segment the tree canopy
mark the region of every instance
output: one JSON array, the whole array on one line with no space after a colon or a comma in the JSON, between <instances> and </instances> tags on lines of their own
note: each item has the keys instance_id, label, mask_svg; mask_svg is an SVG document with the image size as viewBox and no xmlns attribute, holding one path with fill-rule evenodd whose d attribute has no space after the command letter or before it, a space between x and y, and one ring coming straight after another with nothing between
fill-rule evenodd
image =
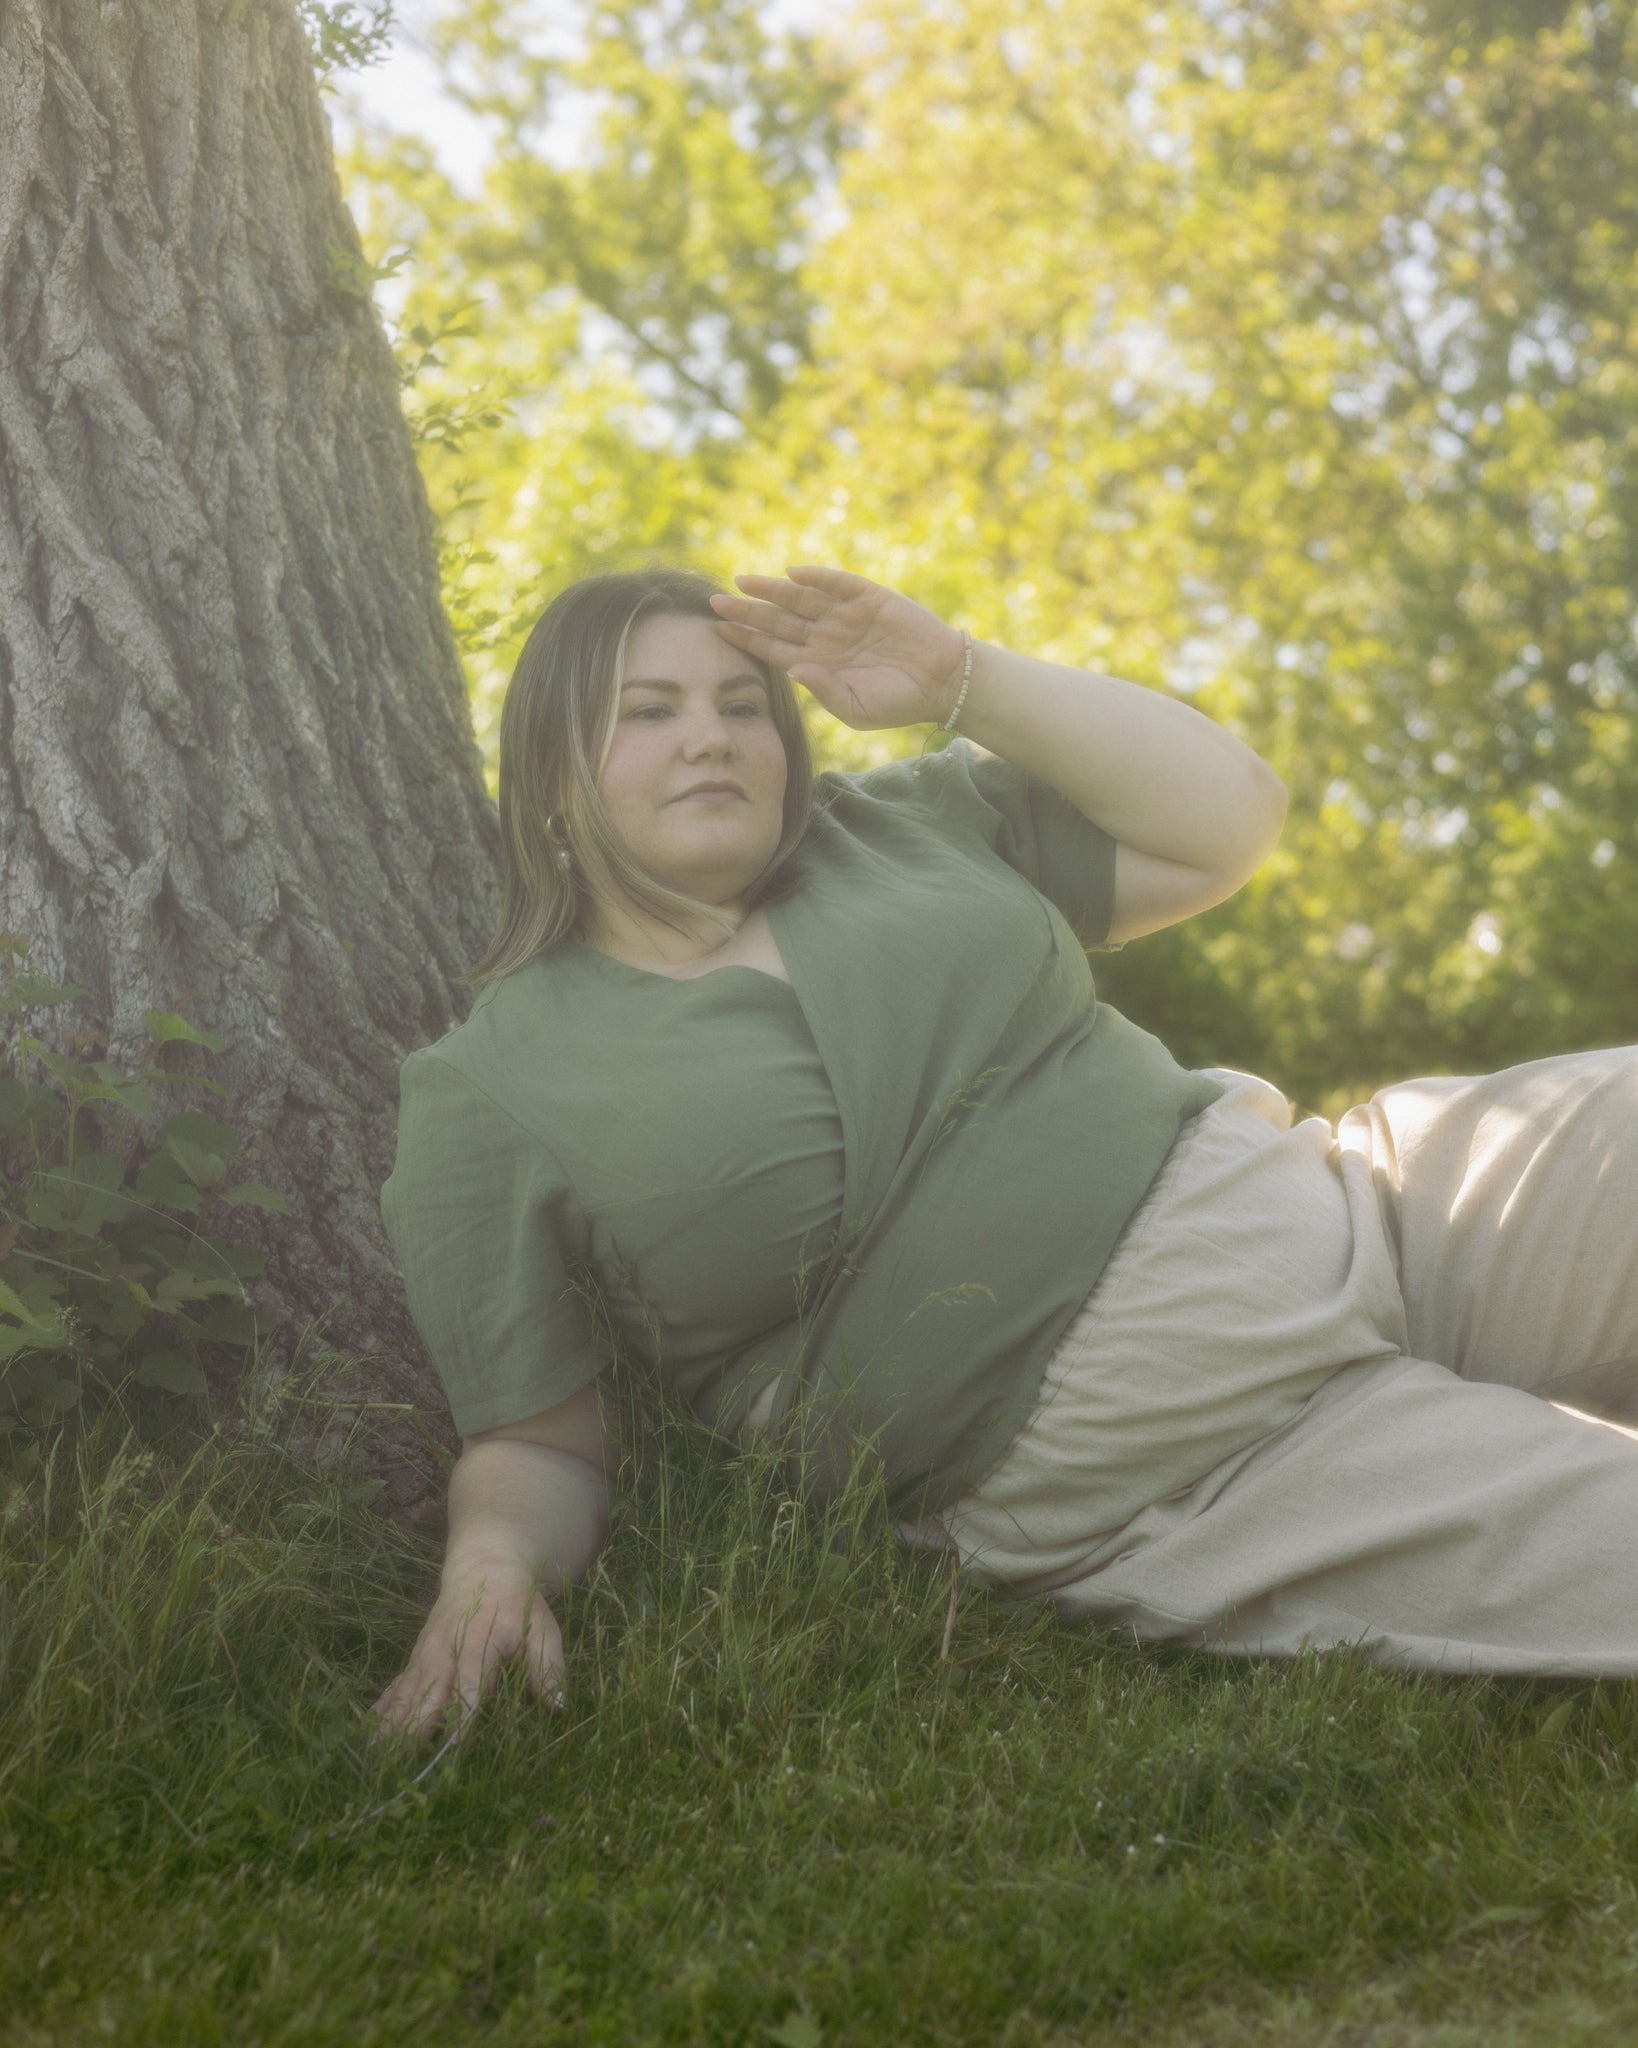
<instances>
[{"instance_id":1,"label":"tree canopy","mask_svg":"<svg viewBox=\"0 0 1638 2048\"><path fill-rule=\"evenodd\" d=\"M489 127L494 153L477 196L464 196L418 138L367 134L346 167L371 256L402 265L399 342L485 747L517 639L565 581L654 548L686 551L715 574L829 560L904 589L979 636L1191 696L1266 752L1294 791L1284 846L1235 901L1106 963L1103 989L1187 1059L1255 1066L1322 1108L1397 1074L1478 1067L1638 1035L1635 428L1638 415L1631 286L1638 219L1638 16L1614 5L1517 0L1265 0L1235 7L1208 0L952 0L913 10L860 0L815 40L768 27L750 0L610 0L551 11L581 29L579 55L541 55L541 9L522 0L459 0L433 29L451 92ZM814 710L815 744L829 765L862 765L920 735L853 736Z\"/></svg>"}]
</instances>

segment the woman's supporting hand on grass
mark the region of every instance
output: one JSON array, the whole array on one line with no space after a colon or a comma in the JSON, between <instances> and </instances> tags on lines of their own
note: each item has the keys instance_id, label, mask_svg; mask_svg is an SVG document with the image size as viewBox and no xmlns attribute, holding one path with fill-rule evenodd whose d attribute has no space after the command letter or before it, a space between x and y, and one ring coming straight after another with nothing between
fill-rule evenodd
<instances>
[{"instance_id":1,"label":"woman's supporting hand on grass","mask_svg":"<svg viewBox=\"0 0 1638 2048\"><path fill-rule=\"evenodd\" d=\"M609 1480L619 1460L617 1438L593 1382L553 1410L468 1437L450 1480L448 1537L439 1593L403 1672L374 1702L378 1736L400 1733L424 1739L446 1720L466 1721L493 1687L504 1664L522 1662L531 1691L552 1706L563 1704L565 1669L562 1635L548 1597L581 1575L594 1558L607 1530Z\"/></svg>"},{"instance_id":2,"label":"woman's supporting hand on grass","mask_svg":"<svg viewBox=\"0 0 1638 2048\"><path fill-rule=\"evenodd\" d=\"M558 1707L563 1703L564 1662L561 1629L530 1573L499 1560L489 1569L445 1580L403 1672L374 1703L381 1735L397 1731L423 1740L452 1714L465 1721L492 1689L504 1664L522 1662L530 1690L543 1701Z\"/></svg>"}]
</instances>

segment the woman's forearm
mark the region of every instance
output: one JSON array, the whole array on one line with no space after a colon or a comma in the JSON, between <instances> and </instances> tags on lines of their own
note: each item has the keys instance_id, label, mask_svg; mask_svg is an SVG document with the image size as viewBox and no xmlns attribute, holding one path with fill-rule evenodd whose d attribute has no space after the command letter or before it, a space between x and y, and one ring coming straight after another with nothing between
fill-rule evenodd
<instances>
[{"instance_id":1,"label":"woman's forearm","mask_svg":"<svg viewBox=\"0 0 1638 2048\"><path fill-rule=\"evenodd\" d=\"M585 1571L601 1546L608 1525L608 1483L601 1469L571 1452L518 1439L488 1439L467 1444L450 1477L447 1545L442 1574L445 1587L482 1576L486 1570L519 1573L537 1579L548 1598Z\"/></svg>"},{"instance_id":2,"label":"woman's forearm","mask_svg":"<svg viewBox=\"0 0 1638 2048\"><path fill-rule=\"evenodd\" d=\"M1238 739L1190 707L1128 683L976 642L959 725L966 737L1054 787L1116 842L1108 941L1118 944L1220 903L1250 877L1278 841L1287 795L1279 777ZM735 579L745 596L712 595L718 632L732 644L781 667L853 730L871 731L945 720L957 704L963 661L962 637L945 620L901 594L848 571L821 565L793 565L784 579L740 574Z\"/></svg>"},{"instance_id":3,"label":"woman's forearm","mask_svg":"<svg viewBox=\"0 0 1638 2048\"><path fill-rule=\"evenodd\" d=\"M1284 819L1287 793L1279 777L1243 742L1200 712L1153 690L974 640L971 679L958 729L978 745L1050 783L1112 837L1137 851L1238 880L1254 871L1275 844ZM960 673L957 663L947 701L954 704Z\"/></svg>"}]
</instances>

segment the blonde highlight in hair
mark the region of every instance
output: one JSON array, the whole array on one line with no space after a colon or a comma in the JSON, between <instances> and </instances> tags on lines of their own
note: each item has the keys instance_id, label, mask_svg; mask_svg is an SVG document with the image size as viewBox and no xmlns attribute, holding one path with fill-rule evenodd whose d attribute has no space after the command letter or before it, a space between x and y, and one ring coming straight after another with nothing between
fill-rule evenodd
<instances>
[{"instance_id":1,"label":"blonde highlight in hair","mask_svg":"<svg viewBox=\"0 0 1638 2048\"><path fill-rule=\"evenodd\" d=\"M720 928L726 940L738 925L730 913L661 884L634 863L609 820L600 795L601 774L614 739L626 644L637 623L657 615L718 619L708 600L723 587L698 572L653 562L642 568L599 573L579 579L559 592L530 632L505 691L499 727L499 808L502 842L502 909L497 935L462 980L475 989L500 980L565 938L589 930L598 900L625 900L675 929ZM811 751L795 688L785 672L747 655L766 683L770 711L787 760L782 832L772 857L742 898L746 910L782 900L797 888L801 872L797 853L809 823L815 781ZM566 869L556 857L565 839L572 857ZM561 830L555 837L547 821L556 816Z\"/></svg>"}]
</instances>

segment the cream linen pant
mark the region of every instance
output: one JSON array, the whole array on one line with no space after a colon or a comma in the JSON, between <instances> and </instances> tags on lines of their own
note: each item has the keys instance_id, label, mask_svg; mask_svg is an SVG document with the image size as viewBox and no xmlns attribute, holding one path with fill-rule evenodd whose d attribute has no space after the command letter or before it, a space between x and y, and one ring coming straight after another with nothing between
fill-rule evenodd
<instances>
[{"instance_id":1,"label":"cream linen pant","mask_svg":"<svg viewBox=\"0 0 1638 2048\"><path fill-rule=\"evenodd\" d=\"M1373 1662L1454 1672L1638 1674L1638 1432L1618 1425L1638 1421L1638 1047L1540 1060L1485 1077L1422 1079L1387 1088L1331 1126L1315 1117L1292 1124L1290 1103L1267 1082L1217 1068L1228 1092L1186 1126L1051 1359L1035 1412L998 1464L920 1534L954 1547L975 1573L1152 1640L1255 1656L1356 1643Z\"/></svg>"}]
</instances>

